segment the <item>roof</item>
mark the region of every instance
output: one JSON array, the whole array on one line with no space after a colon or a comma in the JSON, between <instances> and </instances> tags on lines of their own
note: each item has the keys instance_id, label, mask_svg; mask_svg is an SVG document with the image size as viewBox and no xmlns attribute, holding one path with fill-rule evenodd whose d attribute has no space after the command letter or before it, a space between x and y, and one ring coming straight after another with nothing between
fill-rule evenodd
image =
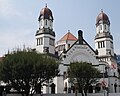
<instances>
[{"instance_id":1,"label":"roof","mask_svg":"<svg viewBox=\"0 0 120 96\"><path fill-rule=\"evenodd\" d=\"M41 8L43 9L40 11L39 21L40 19L40 18L42 15L44 19L50 19L50 15L53 21L53 17L52 12L47 6L46 4L45 8Z\"/></svg>"},{"instance_id":2,"label":"roof","mask_svg":"<svg viewBox=\"0 0 120 96\"><path fill-rule=\"evenodd\" d=\"M108 16L102 11L104 10L101 10L101 13L97 16L96 20L96 24L100 23L98 22L102 20L103 21L108 21L110 23Z\"/></svg>"},{"instance_id":3,"label":"roof","mask_svg":"<svg viewBox=\"0 0 120 96\"><path fill-rule=\"evenodd\" d=\"M72 41L76 41L77 39L74 35L69 32L63 36L59 41L66 41L68 40Z\"/></svg>"}]
</instances>

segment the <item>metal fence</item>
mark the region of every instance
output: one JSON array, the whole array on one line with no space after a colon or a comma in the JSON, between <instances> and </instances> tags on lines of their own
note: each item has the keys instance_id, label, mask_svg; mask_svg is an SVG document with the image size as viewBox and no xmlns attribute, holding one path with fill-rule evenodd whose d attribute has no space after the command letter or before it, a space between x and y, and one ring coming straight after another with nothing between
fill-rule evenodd
<instances>
[{"instance_id":1,"label":"metal fence","mask_svg":"<svg viewBox=\"0 0 120 96\"><path fill-rule=\"evenodd\" d=\"M75 94L43 94L43 96L75 96ZM108 95L107 94L101 93L88 93L88 96L106 96ZM116 96L120 96L120 93L110 93L108 96ZM23 96L20 94L8 94L5 96ZM78 96L82 96L79 92L77 95ZM37 95L33 95L36 96L40 96L40 94L35 94Z\"/></svg>"}]
</instances>

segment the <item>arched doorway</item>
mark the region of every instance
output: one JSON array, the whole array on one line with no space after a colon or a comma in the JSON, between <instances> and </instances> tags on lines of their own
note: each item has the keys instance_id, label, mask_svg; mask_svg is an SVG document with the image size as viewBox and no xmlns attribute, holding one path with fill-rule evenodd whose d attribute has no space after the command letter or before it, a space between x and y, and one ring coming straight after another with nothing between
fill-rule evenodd
<instances>
[{"instance_id":1,"label":"arched doorway","mask_svg":"<svg viewBox=\"0 0 120 96\"><path fill-rule=\"evenodd\" d=\"M89 93L93 93L93 87L94 86L90 85L88 91Z\"/></svg>"},{"instance_id":2,"label":"arched doorway","mask_svg":"<svg viewBox=\"0 0 120 96\"><path fill-rule=\"evenodd\" d=\"M53 82L50 87L51 87L51 94L55 94L55 84Z\"/></svg>"},{"instance_id":3,"label":"arched doorway","mask_svg":"<svg viewBox=\"0 0 120 96\"><path fill-rule=\"evenodd\" d=\"M98 93L101 89L101 83L97 83L95 87L95 92Z\"/></svg>"}]
</instances>

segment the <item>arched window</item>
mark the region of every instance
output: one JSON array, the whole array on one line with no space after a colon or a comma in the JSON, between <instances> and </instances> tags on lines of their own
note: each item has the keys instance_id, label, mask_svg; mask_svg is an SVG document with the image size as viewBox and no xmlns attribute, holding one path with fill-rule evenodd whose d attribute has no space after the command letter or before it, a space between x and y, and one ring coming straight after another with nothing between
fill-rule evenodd
<instances>
[{"instance_id":1,"label":"arched window","mask_svg":"<svg viewBox=\"0 0 120 96\"><path fill-rule=\"evenodd\" d=\"M102 25L100 25L100 30L102 30Z\"/></svg>"},{"instance_id":2,"label":"arched window","mask_svg":"<svg viewBox=\"0 0 120 96\"><path fill-rule=\"evenodd\" d=\"M42 26L42 21L40 21L40 26Z\"/></svg>"},{"instance_id":3,"label":"arched window","mask_svg":"<svg viewBox=\"0 0 120 96\"><path fill-rule=\"evenodd\" d=\"M104 26L105 31L107 28L106 23Z\"/></svg>"},{"instance_id":4,"label":"arched window","mask_svg":"<svg viewBox=\"0 0 120 96\"><path fill-rule=\"evenodd\" d=\"M55 84L53 82L50 87L51 87L51 93L54 94L55 94Z\"/></svg>"},{"instance_id":5,"label":"arched window","mask_svg":"<svg viewBox=\"0 0 120 96\"><path fill-rule=\"evenodd\" d=\"M52 21L50 21L50 27L52 27Z\"/></svg>"},{"instance_id":6,"label":"arched window","mask_svg":"<svg viewBox=\"0 0 120 96\"><path fill-rule=\"evenodd\" d=\"M45 24L47 25L47 19Z\"/></svg>"}]
</instances>

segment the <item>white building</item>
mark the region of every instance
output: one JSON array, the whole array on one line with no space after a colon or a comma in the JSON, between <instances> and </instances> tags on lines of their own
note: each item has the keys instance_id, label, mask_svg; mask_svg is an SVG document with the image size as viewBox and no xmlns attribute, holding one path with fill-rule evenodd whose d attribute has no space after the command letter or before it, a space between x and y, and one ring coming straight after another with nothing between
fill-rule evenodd
<instances>
[{"instance_id":1,"label":"white building","mask_svg":"<svg viewBox=\"0 0 120 96\"><path fill-rule=\"evenodd\" d=\"M101 71L102 74L104 74L104 78L101 78L98 83L101 84L103 81L103 79L107 88L109 85L109 92L120 92L118 74L118 69L117 65L116 56L114 52L113 42L113 38L110 31L110 21L107 15L102 11L100 13L97 17L96 22L96 28L95 45L95 49L94 49L90 46L88 42L87 43L83 37L83 33L80 29L78 32L78 38L77 38L68 31L68 33L62 37L59 41L56 42L56 46L55 43L55 33L53 30L53 15L51 10L46 6L41 10L40 15L38 20L39 22L39 29L36 33L35 38L36 36L36 50L41 53L49 53L54 55L58 55L60 62L61 62L59 66L60 70L60 76L55 78L52 84L55 88L52 89L55 93L63 93L64 91L64 87L70 88L71 86L68 79L64 78L65 74L67 73L67 69L70 63L70 62L77 61L84 61L90 63ZM44 93L51 93L51 89L51 88L44 87L43 90ZM103 90L101 86L98 86L101 88L99 92L102 92Z\"/></svg>"}]
</instances>

